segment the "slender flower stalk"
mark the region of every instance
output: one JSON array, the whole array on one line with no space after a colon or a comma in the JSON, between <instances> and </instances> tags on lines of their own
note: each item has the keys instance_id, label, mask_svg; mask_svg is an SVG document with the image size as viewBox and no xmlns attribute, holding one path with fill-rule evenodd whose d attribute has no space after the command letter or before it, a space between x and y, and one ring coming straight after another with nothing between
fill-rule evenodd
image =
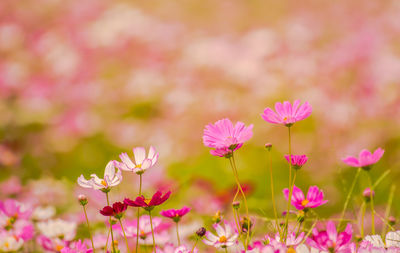
<instances>
[{"instance_id":1,"label":"slender flower stalk","mask_svg":"<svg viewBox=\"0 0 400 253\"><path fill-rule=\"evenodd\" d=\"M149 211L150 224L151 228L153 243L153 248L152 253L155 249L155 239L153 226L152 221L151 211Z\"/></svg>"},{"instance_id":2,"label":"slender flower stalk","mask_svg":"<svg viewBox=\"0 0 400 253\"><path fill-rule=\"evenodd\" d=\"M179 226L178 228L179 224L178 226L179 222L176 222L176 232L177 236L178 246L182 245L181 244L180 242L179 231Z\"/></svg>"},{"instance_id":3,"label":"slender flower stalk","mask_svg":"<svg viewBox=\"0 0 400 253\"><path fill-rule=\"evenodd\" d=\"M346 197L345 203L342 211L339 223L338 228L340 228L340 226L343 220L345 212L349 203L353 191L358 178L361 171L361 167L359 168L358 168L349 191Z\"/></svg>"},{"instance_id":4,"label":"slender flower stalk","mask_svg":"<svg viewBox=\"0 0 400 253\"><path fill-rule=\"evenodd\" d=\"M126 236L125 231L122 224L121 219L119 219L119 221L121 228L122 231L125 239L127 250L127 252L130 252L129 247L128 241Z\"/></svg>"},{"instance_id":5,"label":"slender flower stalk","mask_svg":"<svg viewBox=\"0 0 400 253\"><path fill-rule=\"evenodd\" d=\"M273 175L271 157L271 144L266 144L266 147L268 151L268 163L270 175L270 183L271 193L271 197L273 208L275 220L276 226L279 233L280 237L282 237L280 228L278 220L277 210L276 205L274 194L274 188Z\"/></svg>"},{"instance_id":6,"label":"slender flower stalk","mask_svg":"<svg viewBox=\"0 0 400 253\"><path fill-rule=\"evenodd\" d=\"M139 252L139 246L138 248L139 242L139 221L140 209L138 206L137 211L137 225L136 242L136 251L134 252ZM139 190L139 196L142 195L142 191L141 193L142 187L142 174L140 174L139 177L140 177Z\"/></svg>"},{"instance_id":7,"label":"slender flower stalk","mask_svg":"<svg viewBox=\"0 0 400 253\"><path fill-rule=\"evenodd\" d=\"M114 242L114 239L112 225L112 220L110 215L109 219L110 227L111 238L112 242L111 241L112 248L114 253L116 253ZM109 206L110 204L109 199L108 192L109 191L105 192L107 201L107 205Z\"/></svg>"},{"instance_id":8,"label":"slender flower stalk","mask_svg":"<svg viewBox=\"0 0 400 253\"><path fill-rule=\"evenodd\" d=\"M78 199L83 208L84 213L87 224L89 235L91 241L93 252L94 253L95 253L95 249L93 239L91 232L89 221L86 210L86 205L88 204L88 200L86 196L84 195L80 195L79 194Z\"/></svg>"},{"instance_id":9,"label":"slender flower stalk","mask_svg":"<svg viewBox=\"0 0 400 253\"><path fill-rule=\"evenodd\" d=\"M286 243L287 236L288 232L289 214L290 208L290 203L291 201L293 188L292 187L292 164L293 163L289 162L289 192L287 208L286 218L284 230L284 242ZM291 129L289 125L288 128L288 133L289 157L292 157L291 148Z\"/></svg>"},{"instance_id":10,"label":"slender flower stalk","mask_svg":"<svg viewBox=\"0 0 400 253\"><path fill-rule=\"evenodd\" d=\"M366 205L364 201L361 207L361 223L360 225L361 237L364 238L364 221L366 209Z\"/></svg>"},{"instance_id":11,"label":"slender flower stalk","mask_svg":"<svg viewBox=\"0 0 400 253\"><path fill-rule=\"evenodd\" d=\"M371 217L371 232L374 236L375 232L375 219L374 212L375 214L374 205L374 194L372 194L373 185L372 182L371 175L370 171L367 171L368 175L368 179L370 188L371 190L370 199Z\"/></svg>"}]
</instances>

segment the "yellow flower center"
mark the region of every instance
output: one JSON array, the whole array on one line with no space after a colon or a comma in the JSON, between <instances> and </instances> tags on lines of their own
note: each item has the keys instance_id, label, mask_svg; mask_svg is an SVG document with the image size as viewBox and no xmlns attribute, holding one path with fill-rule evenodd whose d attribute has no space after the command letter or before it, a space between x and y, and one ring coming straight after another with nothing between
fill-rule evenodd
<instances>
[{"instance_id":1,"label":"yellow flower center","mask_svg":"<svg viewBox=\"0 0 400 253\"><path fill-rule=\"evenodd\" d=\"M59 245L58 245L55 247L56 251L61 251L64 247L65 246Z\"/></svg>"},{"instance_id":2,"label":"yellow flower center","mask_svg":"<svg viewBox=\"0 0 400 253\"><path fill-rule=\"evenodd\" d=\"M149 204L151 200L152 199L145 199L144 201L148 206Z\"/></svg>"},{"instance_id":3,"label":"yellow flower center","mask_svg":"<svg viewBox=\"0 0 400 253\"><path fill-rule=\"evenodd\" d=\"M288 119L288 117L284 117L283 120L283 121L287 121Z\"/></svg>"},{"instance_id":4,"label":"yellow flower center","mask_svg":"<svg viewBox=\"0 0 400 253\"><path fill-rule=\"evenodd\" d=\"M5 248L9 248L9 243L7 242L5 242L4 245Z\"/></svg>"},{"instance_id":5,"label":"yellow flower center","mask_svg":"<svg viewBox=\"0 0 400 253\"><path fill-rule=\"evenodd\" d=\"M289 249L288 247L287 253L296 253L296 250L290 247Z\"/></svg>"},{"instance_id":6,"label":"yellow flower center","mask_svg":"<svg viewBox=\"0 0 400 253\"><path fill-rule=\"evenodd\" d=\"M306 206L309 202L309 200L305 199L303 200L302 200L301 204L302 206Z\"/></svg>"},{"instance_id":7,"label":"yellow flower center","mask_svg":"<svg viewBox=\"0 0 400 253\"><path fill-rule=\"evenodd\" d=\"M102 180L101 183L103 186L107 187L107 184L105 180Z\"/></svg>"},{"instance_id":8,"label":"yellow flower center","mask_svg":"<svg viewBox=\"0 0 400 253\"><path fill-rule=\"evenodd\" d=\"M142 230L140 230L140 235L144 236L145 234L146 233Z\"/></svg>"},{"instance_id":9,"label":"yellow flower center","mask_svg":"<svg viewBox=\"0 0 400 253\"><path fill-rule=\"evenodd\" d=\"M221 236L219 239L220 244L221 243L223 243L227 242L227 238L225 236Z\"/></svg>"},{"instance_id":10,"label":"yellow flower center","mask_svg":"<svg viewBox=\"0 0 400 253\"><path fill-rule=\"evenodd\" d=\"M137 168L141 168L142 164L136 164L135 168L136 167Z\"/></svg>"}]
</instances>

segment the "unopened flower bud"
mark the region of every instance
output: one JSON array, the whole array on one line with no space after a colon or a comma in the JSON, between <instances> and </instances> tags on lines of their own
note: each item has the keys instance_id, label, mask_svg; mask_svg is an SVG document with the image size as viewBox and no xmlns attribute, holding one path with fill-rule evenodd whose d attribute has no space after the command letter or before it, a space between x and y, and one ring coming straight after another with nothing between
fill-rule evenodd
<instances>
[{"instance_id":1,"label":"unopened flower bud","mask_svg":"<svg viewBox=\"0 0 400 253\"><path fill-rule=\"evenodd\" d=\"M240 208L240 202L238 201L236 201L232 203L233 208L237 210L238 209Z\"/></svg>"},{"instance_id":2,"label":"unopened flower bud","mask_svg":"<svg viewBox=\"0 0 400 253\"><path fill-rule=\"evenodd\" d=\"M199 228L196 232L196 235L200 237L203 237L206 233L206 229L203 227Z\"/></svg>"},{"instance_id":3,"label":"unopened flower bud","mask_svg":"<svg viewBox=\"0 0 400 253\"><path fill-rule=\"evenodd\" d=\"M252 228L253 224L251 220L247 219L247 217L243 217L242 219L241 217L240 225L241 223L241 228L242 232L247 233L248 230Z\"/></svg>"},{"instance_id":4,"label":"unopened flower bud","mask_svg":"<svg viewBox=\"0 0 400 253\"><path fill-rule=\"evenodd\" d=\"M271 143L267 143L266 142L265 147L269 152L271 150L272 146L272 144Z\"/></svg>"},{"instance_id":5,"label":"unopened flower bud","mask_svg":"<svg viewBox=\"0 0 400 253\"><path fill-rule=\"evenodd\" d=\"M299 210L297 214L297 221L300 223L304 222L305 218L305 212L303 210Z\"/></svg>"},{"instance_id":6,"label":"unopened flower bud","mask_svg":"<svg viewBox=\"0 0 400 253\"><path fill-rule=\"evenodd\" d=\"M117 222L118 221L114 218L112 218L110 219L111 225L115 225Z\"/></svg>"},{"instance_id":7,"label":"unopened flower bud","mask_svg":"<svg viewBox=\"0 0 400 253\"><path fill-rule=\"evenodd\" d=\"M363 196L366 202L369 202L370 201L373 196L374 198L375 192L368 187L369 188L366 188L363 192Z\"/></svg>"},{"instance_id":8,"label":"unopened flower bud","mask_svg":"<svg viewBox=\"0 0 400 253\"><path fill-rule=\"evenodd\" d=\"M364 239L360 236L362 235L355 235L355 240L356 242L360 242Z\"/></svg>"},{"instance_id":9,"label":"unopened flower bud","mask_svg":"<svg viewBox=\"0 0 400 253\"><path fill-rule=\"evenodd\" d=\"M215 215L214 215L212 219L213 223L215 223L215 224L220 222L223 218L223 216L222 216L220 211L217 211Z\"/></svg>"},{"instance_id":10,"label":"unopened flower bud","mask_svg":"<svg viewBox=\"0 0 400 253\"><path fill-rule=\"evenodd\" d=\"M78 197L78 200L82 206L85 206L88 202L88 200L86 196L82 194L81 193Z\"/></svg>"},{"instance_id":11,"label":"unopened flower bud","mask_svg":"<svg viewBox=\"0 0 400 253\"><path fill-rule=\"evenodd\" d=\"M390 225L392 226L396 224L396 218L392 216L389 216L388 219L389 226Z\"/></svg>"}]
</instances>

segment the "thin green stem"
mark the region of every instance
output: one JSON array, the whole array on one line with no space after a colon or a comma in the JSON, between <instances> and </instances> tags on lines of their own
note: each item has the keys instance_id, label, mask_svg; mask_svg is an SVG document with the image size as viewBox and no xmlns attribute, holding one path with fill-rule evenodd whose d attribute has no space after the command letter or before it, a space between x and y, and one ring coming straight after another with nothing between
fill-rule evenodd
<instances>
[{"instance_id":1,"label":"thin green stem","mask_svg":"<svg viewBox=\"0 0 400 253\"><path fill-rule=\"evenodd\" d=\"M119 220L118 218L121 228L121 229L123 233L125 239L127 250L127 252L130 252L129 247L128 241L124 230L123 225L120 218Z\"/></svg>"},{"instance_id":2,"label":"thin green stem","mask_svg":"<svg viewBox=\"0 0 400 253\"><path fill-rule=\"evenodd\" d=\"M136 245L136 253L140 252L139 251L139 223L140 207L138 207L137 210L137 228ZM141 194L142 188L142 174L140 174L139 177L140 177L139 192L139 197L142 193Z\"/></svg>"},{"instance_id":3,"label":"thin green stem","mask_svg":"<svg viewBox=\"0 0 400 253\"><path fill-rule=\"evenodd\" d=\"M227 247L225 247L225 252L228 253Z\"/></svg>"},{"instance_id":4,"label":"thin green stem","mask_svg":"<svg viewBox=\"0 0 400 253\"><path fill-rule=\"evenodd\" d=\"M190 252L188 253L193 253L196 246L199 240L198 236L196 240L196 241L193 246Z\"/></svg>"},{"instance_id":5,"label":"thin green stem","mask_svg":"<svg viewBox=\"0 0 400 253\"><path fill-rule=\"evenodd\" d=\"M151 211L149 211L150 222L152 235L153 243L153 248L152 252L154 252L155 248L155 242L154 231L152 221Z\"/></svg>"},{"instance_id":6,"label":"thin green stem","mask_svg":"<svg viewBox=\"0 0 400 253\"><path fill-rule=\"evenodd\" d=\"M390 211L393 200L394 194L396 187L394 184L391 185L388 201L385 212L385 217L384 217L386 222L387 222L390 214ZM387 229L387 226L384 226L384 229L382 231L382 236L383 238L386 233Z\"/></svg>"},{"instance_id":7,"label":"thin green stem","mask_svg":"<svg viewBox=\"0 0 400 253\"><path fill-rule=\"evenodd\" d=\"M271 193L271 197L273 208L275 220L276 226L280 236L282 239L281 231L278 220L277 210L276 205L274 194L274 190L273 175L271 157L271 153L272 152L268 151L268 160L270 176L270 183Z\"/></svg>"},{"instance_id":8,"label":"thin green stem","mask_svg":"<svg viewBox=\"0 0 400 253\"><path fill-rule=\"evenodd\" d=\"M345 213L346 210L350 200L356 183L358 178L361 171L361 168L358 168L349 191L346 197L345 203L340 217L341 217L339 223L338 228L340 228L340 226L344 217Z\"/></svg>"},{"instance_id":9,"label":"thin green stem","mask_svg":"<svg viewBox=\"0 0 400 253\"><path fill-rule=\"evenodd\" d=\"M361 213L362 211L361 218L361 222L360 226L361 230L360 228L361 232L361 237L364 238L364 222L366 207L365 203L364 201L361 207Z\"/></svg>"},{"instance_id":10,"label":"thin green stem","mask_svg":"<svg viewBox=\"0 0 400 253\"><path fill-rule=\"evenodd\" d=\"M374 201L373 186L370 171L368 171L368 179L371 193L370 198L371 216L371 229L372 235L375 235L375 219Z\"/></svg>"},{"instance_id":11,"label":"thin green stem","mask_svg":"<svg viewBox=\"0 0 400 253\"><path fill-rule=\"evenodd\" d=\"M108 250L108 243L110 235L110 229L108 229L107 237L105 247L106 253Z\"/></svg>"},{"instance_id":12,"label":"thin green stem","mask_svg":"<svg viewBox=\"0 0 400 253\"><path fill-rule=\"evenodd\" d=\"M180 244L179 230L178 223L180 222L176 222L176 231L178 244L179 247L181 243Z\"/></svg>"},{"instance_id":13,"label":"thin green stem","mask_svg":"<svg viewBox=\"0 0 400 253\"><path fill-rule=\"evenodd\" d=\"M88 228L89 236L91 241L93 252L94 253L95 253L95 249L93 239L91 232L90 225L89 226L89 221L86 210L86 206L84 205L83 204L83 208L87 224Z\"/></svg>"},{"instance_id":14,"label":"thin green stem","mask_svg":"<svg viewBox=\"0 0 400 253\"><path fill-rule=\"evenodd\" d=\"M288 140L289 158L289 180L288 178L289 186L289 193L287 207L286 219L285 224L284 231L284 242L286 243L288 231L289 216L291 199L292 197L292 166L291 161L292 157L291 150L291 129L292 128L288 127Z\"/></svg>"},{"instance_id":15,"label":"thin green stem","mask_svg":"<svg viewBox=\"0 0 400 253\"><path fill-rule=\"evenodd\" d=\"M114 242L114 238L113 234L112 223L111 216L109 219L110 226L110 230L112 242L111 241L113 252L116 253ZM110 206L109 198L108 193L107 191L106 193L107 205Z\"/></svg>"}]
</instances>

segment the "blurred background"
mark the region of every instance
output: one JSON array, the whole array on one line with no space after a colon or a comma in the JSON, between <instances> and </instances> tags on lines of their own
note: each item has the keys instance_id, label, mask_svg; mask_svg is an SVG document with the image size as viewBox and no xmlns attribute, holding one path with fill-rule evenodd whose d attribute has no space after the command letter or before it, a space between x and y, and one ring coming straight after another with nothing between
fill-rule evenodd
<instances>
[{"instance_id":1,"label":"blurred background","mask_svg":"<svg viewBox=\"0 0 400 253\"><path fill-rule=\"evenodd\" d=\"M322 188L330 202L320 210L327 216L340 210L355 169L346 167L340 159L348 155L357 155L362 148L373 150L380 146L386 150L384 157L373 169L374 179L389 169L389 174L376 189L378 208L384 210L392 182L399 182L400 130L400 2L395 0L379 1L274 1L180 0L174 1L30 0L20 1L2 0L0 4L0 177L3 197L15 195L14 188L27 186L46 197L42 201L49 201L48 191L72 197L78 175L102 174L107 161L116 159L122 151L132 155L132 147L153 145L160 153L159 164L144 176L145 187L174 190L171 203L193 204L200 203L197 209L212 214L231 199L235 184L227 159L210 156L201 139L204 126L224 117L254 125L254 137L239 150L237 156L240 178L249 188L251 210L262 215L271 211L267 157L264 143L273 143L272 159L276 183L276 193L283 210L284 205L281 189L287 185L287 163L282 156L288 152L287 128L264 122L260 116L265 107L273 107L276 101L300 99L311 103L313 110L311 117L293 126L293 153L309 155L309 161L299 174L297 184L304 190L315 184ZM126 174L120 195L137 193L137 177ZM366 175L362 174L355 193L360 194L366 184ZM399 197L394 197L393 216L400 212Z\"/></svg>"}]
</instances>

